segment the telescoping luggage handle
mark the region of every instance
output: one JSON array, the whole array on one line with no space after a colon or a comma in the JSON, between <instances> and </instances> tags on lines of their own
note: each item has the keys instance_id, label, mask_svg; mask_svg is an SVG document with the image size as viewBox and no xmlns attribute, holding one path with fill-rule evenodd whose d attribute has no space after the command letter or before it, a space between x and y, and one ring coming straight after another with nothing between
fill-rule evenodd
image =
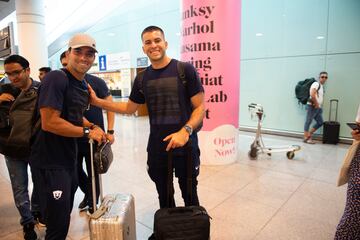
<instances>
[{"instance_id":1,"label":"telescoping luggage handle","mask_svg":"<svg viewBox=\"0 0 360 240\"><path fill-rule=\"evenodd\" d=\"M192 201L192 150L192 141L190 137L187 143L186 142L187 156L187 163L186 161L187 169L187 198L190 204ZM169 208L174 207L173 204L172 199L174 194L173 181L173 160L172 151L171 149L168 153L168 171L167 192L167 205Z\"/></svg>"},{"instance_id":2,"label":"telescoping luggage handle","mask_svg":"<svg viewBox=\"0 0 360 240\"><path fill-rule=\"evenodd\" d=\"M329 118L329 121L331 121L332 105L332 104L336 102L336 106L335 111L336 109L335 118L335 123L337 120L338 108L338 104L339 100L337 99L331 99L330 102Z\"/></svg>"},{"instance_id":3,"label":"telescoping luggage handle","mask_svg":"<svg viewBox=\"0 0 360 240\"><path fill-rule=\"evenodd\" d=\"M93 146L94 142L93 139L89 139L90 150L91 168L91 173L92 189L93 205L94 213L97 209L96 200L96 191L95 178L94 159L94 151ZM101 174L98 174L99 179L100 197L100 202L104 201L103 200L103 194L102 183Z\"/></svg>"}]
</instances>

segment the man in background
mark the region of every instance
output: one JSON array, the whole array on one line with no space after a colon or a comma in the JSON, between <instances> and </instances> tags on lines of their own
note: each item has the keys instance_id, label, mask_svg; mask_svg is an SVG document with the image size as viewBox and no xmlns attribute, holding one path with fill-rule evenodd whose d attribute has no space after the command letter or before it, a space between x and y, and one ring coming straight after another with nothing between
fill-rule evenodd
<instances>
[{"instance_id":1,"label":"man in background","mask_svg":"<svg viewBox=\"0 0 360 240\"><path fill-rule=\"evenodd\" d=\"M40 216L40 210L37 193L34 188L30 202L28 187L28 173L29 157L18 157L14 156L10 157L5 155L6 164L9 173L15 204L21 216L20 223L23 227L24 240L37 240L37 235L33 227ZM12 55L4 60L4 68L6 77L10 80L12 86L26 92L39 87L40 83L30 78L30 66L28 61L23 57L19 55ZM0 95L0 103L7 102L14 102L17 97L5 92Z\"/></svg>"},{"instance_id":2,"label":"man in background","mask_svg":"<svg viewBox=\"0 0 360 240\"><path fill-rule=\"evenodd\" d=\"M319 80L313 83L310 88L310 98L306 107L307 112L306 119L304 127L304 142L310 144L315 144L315 143L312 138L312 136L323 124L323 118L322 114L323 112L322 107L324 94L324 90L323 86L327 80L328 78L328 73L323 71L324 72L320 72L319 76ZM313 120L317 121L309 131L310 126Z\"/></svg>"},{"instance_id":3,"label":"man in background","mask_svg":"<svg viewBox=\"0 0 360 240\"><path fill-rule=\"evenodd\" d=\"M51 68L49 67L41 67L39 70L39 80L42 81L46 74L50 72L51 70Z\"/></svg>"}]
</instances>

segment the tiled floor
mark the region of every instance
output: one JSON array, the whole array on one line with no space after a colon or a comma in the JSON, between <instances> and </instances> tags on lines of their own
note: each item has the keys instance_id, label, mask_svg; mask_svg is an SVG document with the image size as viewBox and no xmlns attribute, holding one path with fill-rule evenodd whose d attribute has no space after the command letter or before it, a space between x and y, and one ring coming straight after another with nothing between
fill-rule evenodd
<instances>
[{"instance_id":1,"label":"tiled floor","mask_svg":"<svg viewBox=\"0 0 360 240\"><path fill-rule=\"evenodd\" d=\"M320 240L333 239L336 226L341 216L345 202L346 186L340 187L335 186L338 170L348 145L324 145L320 143L313 145L303 144L300 139L288 138L273 136L264 136L264 144L279 145L296 144L301 145L302 150L298 152L293 160L288 160L283 152L270 156L260 155L257 160L249 160L247 153L255 134L240 132L239 158L236 163L224 166L202 166L199 181L199 195L201 203L209 212L212 218L211 225L211 239L218 240L246 240L250 239L259 240L267 239L276 240ZM145 151L149 129L147 117L134 117L117 115L116 124L116 142L113 146L115 160L108 173L103 177L104 193L127 192L135 195L137 239L144 240L150 235L153 223L153 215L158 206L156 193L154 185L149 178L146 171L146 155ZM19 224L19 215L14 205L6 166L2 156L0 156L0 239L7 240L22 239L22 230ZM88 239L88 219L85 213L79 213L77 207L83 196L79 189L76 196L68 239ZM177 188L176 195L177 203L182 202ZM36 230L44 237L44 228Z\"/></svg>"}]
</instances>

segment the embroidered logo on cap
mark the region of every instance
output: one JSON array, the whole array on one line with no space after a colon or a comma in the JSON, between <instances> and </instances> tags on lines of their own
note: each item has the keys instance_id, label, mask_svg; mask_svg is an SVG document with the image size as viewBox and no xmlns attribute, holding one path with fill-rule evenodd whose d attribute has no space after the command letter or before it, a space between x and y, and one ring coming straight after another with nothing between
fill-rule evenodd
<instances>
[{"instance_id":1,"label":"embroidered logo on cap","mask_svg":"<svg viewBox=\"0 0 360 240\"><path fill-rule=\"evenodd\" d=\"M58 190L54 191L53 192L54 199L59 200L60 199L62 195L62 191Z\"/></svg>"}]
</instances>

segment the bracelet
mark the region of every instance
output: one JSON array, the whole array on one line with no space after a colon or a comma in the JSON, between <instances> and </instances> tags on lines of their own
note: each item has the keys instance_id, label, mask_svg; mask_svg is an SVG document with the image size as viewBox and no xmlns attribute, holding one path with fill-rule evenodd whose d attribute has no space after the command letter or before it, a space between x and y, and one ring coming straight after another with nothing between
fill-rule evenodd
<instances>
[{"instance_id":1,"label":"bracelet","mask_svg":"<svg viewBox=\"0 0 360 240\"><path fill-rule=\"evenodd\" d=\"M113 135L114 134L114 130L107 130L107 133Z\"/></svg>"}]
</instances>

